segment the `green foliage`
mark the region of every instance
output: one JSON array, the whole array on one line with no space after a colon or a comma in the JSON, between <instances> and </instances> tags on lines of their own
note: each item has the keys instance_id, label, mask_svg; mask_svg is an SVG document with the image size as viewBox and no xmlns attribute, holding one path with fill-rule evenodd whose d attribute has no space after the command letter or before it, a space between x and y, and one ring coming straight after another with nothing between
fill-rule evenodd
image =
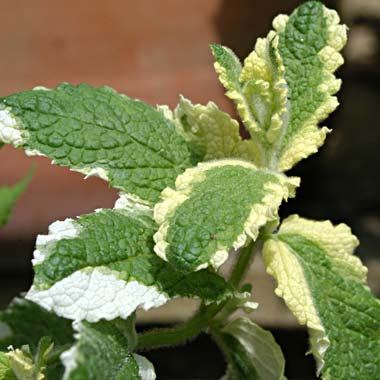
<instances>
[{"instance_id":1,"label":"green foliage","mask_svg":"<svg viewBox=\"0 0 380 380\"><path fill-rule=\"evenodd\" d=\"M177 178L175 191L168 189L162 193L163 201L155 206L155 219L161 225L155 237L156 243L155 249L157 254L175 265L180 270L186 272L202 269L210 264L217 269L228 258L228 253L232 248L238 249L247 244L248 237L256 241L260 227L277 218L277 210L283 199L294 195L294 189L298 184L298 179L286 177L282 174L260 169L249 163L238 160L222 160L200 164L195 168L189 169L183 174Z\"/></svg>"},{"instance_id":2,"label":"green foliage","mask_svg":"<svg viewBox=\"0 0 380 380\"><path fill-rule=\"evenodd\" d=\"M0 379L5 380L17 380L16 376L12 370L10 362L8 357L2 352L0 352Z\"/></svg>"},{"instance_id":3,"label":"green foliage","mask_svg":"<svg viewBox=\"0 0 380 380\"><path fill-rule=\"evenodd\" d=\"M32 352L36 351L40 339L45 336L51 336L56 348L70 344L73 342L71 322L46 311L45 309L36 304L21 297L16 297L10 304L6 310L0 312L0 350L5 350L11 345L18 347L28 344Z\"/></svg>"},{"instance_id":4,"label":"green foliage","mask_svg":"<svg viewBox=\"0 0 380 380\"><path fill-rule=\"evenodd\" d=\"M17 298L0 316L0 380L155 380L153 365L136 351L183 343L204 331L212 335L227 358L227 380L285 380L284 356L271 335L246 317L235 317L235 310L250 313L258 307L251 299L251 284L240 285L250 266L254 252L262 250L267 272L277 280L276 294L283 299L300 324L309 328L310 350L316 360L318 374L325 380L373 380L379 378L380 358L380 304L367 287L367 269L353 253L359 242L347 226L307 220L294 215L281 222L278 213L281 203L294 195L300 181L283 173L317 150L330 130L319 125L337 106L336 94L342 82L332 74L344 61L339 52L346 42L346 26L339 24L338 14L316 1L308 1L288 16L278 16L266 38L258 39L253 51L242 64L229 48L211 45L217 73L250 136L246 141L239 135L239 123L211 102L206 105L194 104L182 96L173 112L166 105L155 109L140 101L131 99L107 87L62 84L51 90L40 87L0 99L0 148L3 142L24 149L28 155L41 155L88 176L97 175L122 191L113 209L101 209L89 214L50 225L48 234L38 236L33 261L35 277L26 299ZM136 309L157 308L176 296L201 299L200 308L191 319L173 328L153 330L138 334L135 329ZM12 205L30 180L31 173L15 187L0 189L0 226L8 219ZM233 252L237 260L229 274L223 276L217 271Z\"/></svg>"},{"instance_id":5,"label":"green foliage","mask_svg":"<svg viewBox=\"0 0 380 380\"><path fill-rule=\"evenodd\" d=\"M18 349L10 348L8 353L4 353L0 352L0 373L1 379L14 380L39 380L56 378L55 375L61 375L60 373L51 371L47 372L46 369L47 364L54 346L49 337L42 337L39 342L35 353L34 355L27 344Z\"/></svg>"},{"instance_id":6,"label":"green foliage","mask_svg":"<svg viewBox=\"0 0 380 380\"><path fill-rule=\"evenodd\" d=\"M41 356L41 349L38 347L49 338L49 348L52 343L54 345L49 352L48 359L54 357L56 358L49 361L49 365L46 369L46 376L48 380L54 380L62 377L64 369L59 359L59 354L65 349L69 348L74 342L72 325L71 321L63 319L52 313L50 313L38 305L21 297L17 297L11 303L5 311L0 312L0 350L5 351L11 346L16 347L22 347L26 345L31 353Z\"/></svg>"},{"instance_id":7,"label":"green foliage","mask_svg":"<svg viewBox=\"0 0 380 380\"><path fill-rule=\"evenodd\" d=\"M227 380L239 379L254 380L285 380L284 374L285 362L281 349L275 341L271 333L263 329L247 318L238 318L227 324L218 334L217 339L230 363L228 369Z\"/></svg>"},{"instance_id":8,"label":"green foliage","mask_svg":"<svg viewBox=\"0 0 380 380\"><path fill-rule=\"evenodd\" d=\"M380 303L363 284L366 280L366 269L357 257L351 255L358 242L346 225L333 226L328 222L315 222L293 216L284 221L278 233L265 243L264 256L269 272L275 276L278 282L277 294L283 298L300 323L306 325L310 330L311 349L318 362L318 370L322 372L324 379L340 379L349 378L374 379L378 374L380 362ZM353 362L352 357L357 358Z\"/></svg>"},{"instance_id":9,"label":"green foliage","mask_svg":"<svg viewBox=\"0 0 380 380\"><path fill-rule=\"evenodd\" d=\"M84 215L77 219L54 223L50 228L50 234L38 238L34 262L35 275L34 284L26 297L66 318L95 321L120 317L126 318L138 307L148 309L162 305L170 299L177 296L198 297L206 301L216 301L221 300L231 294L232 289L224 279L215 273L205 270L196 273L182 274L174 267L159 258L153 251L153 237L156 227L149 210L123 207L110 210L99 210L93 214ZM68 300L62 300L62 288ZM141 297L136 297L137 292Z\"/></svg>"},{"instance_id":10,"label":"green foliage","mask_svg":"<svg viewBox=\"0 0 380 380\"><path fill-rule=\"evenodd\" d=\"M110 182L111 186L121 189L146 202L153 202L157 200L161 191L173 183L177 175L189 165L189 153L184 141L176 131L174 125L160 113L145 103L119 94L107 87L94 88L87 85L72 86L68 84L62 84L52 90L40 88L11 95L0 100L3 112L8 112L10 120L14 119L13 127L20 137L7 140L16 146L25 149L29 155L43 155L53 159L56 164L69 167L86 175L96 175Z\"/></svg>"},{"instance_id":11,"label":"green foliage","mask_svg":"<svg viewBox=\"0 0 380 380\"><path fill-rule=\"evenodd\" d=\"M63 353L62 360L66 368L65 378L69 380L100 380L109 379L122 380L126 379L131 380L145 380L154 379L154 371L152 365L145 359L131 353L128 348L128 341L119 329L113 323L103 321L93 324L83 322L76 325L77 334L76 336L77 342L70 350Z\"/></svg>"},{"instance_id":12,"label":"green foliage","mask_svg":"<svg viewBox=\"0 0 380 380\"><path fill-rule=\"evenodd\" d=\"M33 170L30 170L28 174L20 181L16 184L12 186L8 187L9 186L4 186L0 187L0 228L5 225L10 217L12 209L18 199L26 189L33 175Z\"/></svg>"},{"instance_id":13,"label":"green foliage","mask_svg":"<svg viewBox=\"0 0 380 380\"><path fill-rule=\"evenodd\" d=\"M255 155L256 148L254 140L242 140L239 131L239 124L237 120L232 119L230 115L220 110L215 103L210 102L205 106L198 104L194 105L187 99L181 96L179 104L170 116L174 121L184 137L196 161L206 161L228 157L240 158L249 160Z\"/></svg>"}]
</instances>

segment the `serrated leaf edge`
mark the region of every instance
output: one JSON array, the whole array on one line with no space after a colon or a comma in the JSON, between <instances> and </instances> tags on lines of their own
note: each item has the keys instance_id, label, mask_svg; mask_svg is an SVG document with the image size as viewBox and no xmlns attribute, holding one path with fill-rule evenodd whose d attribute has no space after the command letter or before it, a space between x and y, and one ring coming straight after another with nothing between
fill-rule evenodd
<instances>
[{"instance_id":1,"label":"serrated leaf edge","mask_svg":"<svg viewBox=\"0 0 380 380\"><path fill-rule=\"evenodd\" d=\"M291 215L282 222L279 234L299 234L312 241L326 253L335 265L335 269L343 275L359 281L365 284L367 279L368 268L362 264L360 258L354 255L354 251L359 244L359 241L355 235L353 235L350 227L343 223L334 226L330 221L316 221L303 218L298 215Z\"/></svg>"},{"instance_id":2,"label":"serrated leaf edge","mask_svg":"<svg viewBox=\"0 0 380 380\"><path fill-rule=\"evenodd\" d=\"M305 325L308 327L314 356L317 363L317 373L319 374L324 365L324 355L330 344L318 312L314 304L312 294L310 293L309 286L305 277L302 267L297 260L296 255L291 252L289 247L281 241L270 239L265 242L263 250L263 255L267 273L274 277L277 282L277 287L275 290L276 295L283 298L288 307L301 325ZM293 278L298 278L289 286L288 281Z\"/></svg>"},{"instance_id":3,"label":"serrated leaf edge","mask_svg":"<svg viewBox=\"0 0 380 380\"><path fill-rule=\"evenodd\" d=\"M178 207L190 197L194 185L206 179L207 175L207 171L215 167L219 167L231 165L243 166L252 170L257 170L257 167L252 163L241 160L229 159L213 161L198 164L198 166L193 168L187 169L184 173L177 177L176 184L176 190L167 187L161 194L162 201L157 204L154 209L154 219L160 226L154 237L155 243L154 250L158 256L167 261L166 251L169 245L166 239L170 224L170 219ZM299 186L301 180L297 177L287 177L279 173L273 173L279 180L279 184L271 182L264 185L264 190L266 194L259 204L255 204L252 208L248 217L244 225L243 231L236 239L231 248L236 250L244 246L249 238L256 240L259 233L259 229L270 221L277 219L277 211L282 201L294 196L295 194L295 188ZM227 248L216 251L209 262L200 265L194 270L197 271L206 268L211 264L216 270L227 260L231 246Z\"/></svg>"},{"instance_id":4,"label":"serrated leaf edge","mask_svg":"<svg viewBox=\"0 0 380 380\"><path fill-rule=\"evenodd\" d=\"M118 317L126 318L138 308L146 310L163 305L169 300L168 296L155 285L148 286L134 280L128 281L119 278L119 273L102 266L94 268L90 267L78 270L46 289L37 287L33 285L26 295L26 299L30 300L50 311L54 311L57 315L74 320L86 320L90 322L96 322L102 319L111 320ZM50 226L48 235L38 235L33 260L33 266L42 264L49 252L50 245L62 239L73 239L80 235L81 227L74 219L67 219L63 221L57 221ZM122 194L115 204L115 210L126 211L130 214L143 212L151 214L152 210L147 206L136 203L126 194ZM102 208L95 211L101 212ZM67 293L66 289L71 289ZM74 293L72 289L77 289Z\"/></svg>"},{"instance_id":5,"label":"serrated leaf edge","mask_svg":"<svg viewBox=\"0 0 380 380\"><path fill-rule=\"evenodd\" d=\"M168 245L166 238L170 224L170 217L174 214L176 209L190 197L194 185L206 179L206 174L207 170L217 167L232 165L239 165L254 170L258 168L252 163L241 160L229 159L219 160L200 163L195 167L187 169L186 171L177 177L175 184L176 189L168 188L164 189L161 194L161 202L157 203L154 208L154 219L160 226L154 237L155 245L154 249L156 254L167 262L166 252ZM229 253L226 250L215 252L215 256L214 264L225 261ZM196 270L200 270L208 267L208 262L197 267Z\"/></svg>"},{"instance_id":6,"label":"serrated leaf edge","mask_svg":"<svg viewBox=\"0 0 380 380\"><path fill-rule=\"evenodd\" d=\"M318 128L319 122L327 117L332 112L336 109L339 103L336 97L332 95L339 91L341 84L341 79L337 79L333 74L339 66L345 62L342 56L339 52L343 47L347 40L347 26L339 24L340 19L336 11L327 8L323 5L323 10L327 23L327 37L326 46L317 54L323 63L324 75L328 79L319 85L319 90L326 93L328 95L326 99L313 114L310 119L305 121L303 126L291 140L288 145L281 153L278 165L278 170L283 171L287 171L302 159L318 151L319 147L324 143L327 135L331 130L326 127ZM278 15L273 22L273 26L277 33L281 33L285 30L289 17L282 15Z\"/></svg>"}]
</instances>

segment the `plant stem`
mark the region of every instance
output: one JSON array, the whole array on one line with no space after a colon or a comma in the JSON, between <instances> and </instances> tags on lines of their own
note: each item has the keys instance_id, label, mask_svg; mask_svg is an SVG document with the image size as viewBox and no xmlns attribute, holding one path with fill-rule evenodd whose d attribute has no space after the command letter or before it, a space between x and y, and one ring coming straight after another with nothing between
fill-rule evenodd
<instances>
[{"instance_id":1,"label":"plant stem","mask_svg":"<svg viewBox=\"0 0 380 380\"><path fill-rule=\"evenodd\" d=\"M229 280L230 284L236 288L238 288L245 275L249 268L253 255L256 250L259 239L254 243L252 242L247 246L242 249L236 262L231 272Z\"/></svg>"},{"instance_id":2,"label":"plant stem","mask_svg":"<svg viewBox=\"0 0 380 380\"><path fill-rule=\"evenodd\" d=\"M182 344L198 335L203 331L208 328L209 323L212 319L224 305L224 303L219 304L214 304L205 307L201 307L195 315L186 322L172 328L156 329L151 330L145 333L139 334L138 339L137 349L140 350L172 345Z\"/></svg>"},{"instance_id":3,"label":"plant stem","mask_svg":"<svg viewBox=\"0 0 380 380\"><path fill-rule=\"evenodd\" d=\"M153 329L144 333L138 334L137 350L142 350L166 346L182 344L189 340L194 338L208 328L213 319L224 307L228 305L230 300L229 299L218 304L212 304L208 306L202 304L196 314L186 322L172 328ZM256 244L251 243L241 251L238 259L233 269L232 270L229 282L234 288L238 288L249 267L250 262L254 253ZM232 313L229 312L227 316Z\"/></svg>"},{"instance_id":4,"label":"plant stem","mask_svg":"<svg viewBox=\"0 0 380 380\"><path fill-rule=\"evenodd\" d=\"M133 312L126 320L119 318L115 319L113 322L116 326L125 336L127 338L128 344L129 349L132 351L134 350L137 344L137 339L138 339L135 327L136 316L136 312Z\"/></svg>"}]
</instances>

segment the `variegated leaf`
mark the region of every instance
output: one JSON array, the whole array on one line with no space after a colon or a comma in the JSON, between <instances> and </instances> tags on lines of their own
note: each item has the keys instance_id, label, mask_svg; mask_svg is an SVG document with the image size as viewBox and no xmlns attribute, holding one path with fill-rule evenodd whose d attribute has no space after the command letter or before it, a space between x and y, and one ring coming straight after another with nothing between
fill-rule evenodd
<instances>
[{"instance_id":1,"label":"variegated leaf","mask_svg":"<svg viewBox=\"0 0 380 380\"><path fill-rule=\"evenodd\" d=\"M227 259L229 250L236 250L245 245L249 239L256 240L260 228L277 218L277 211L283 199L294 195L294 189L299 183L299 178L288 178L282 174L256 168L253 164L240 160L232 159L200 163L197 167L189 169L177 178L175 190L168 188L162 192L162 202L156 205L154 211L154 218L160 226L158 231L155 235L155 251L159 256L173 264L177 269L186 272L197 271L210 265L217 269Z\"/></svg>"},{"instance_id":2,"label":"variegated leaf","mask_svg":"<svg viewBox=\"0 0 380 380\"><path fill-rule=\"evenodd\" d=\"M317 222L304 219L297 216L291 216L283 222L279 232L264 244L264 258L268 272L275 277L278 283L276 294L284 299L289 308L301 324L309 327L311 350L317 362L317 371L322 373L323 380L352 379L371 380L378 377L380 365L380 303L371 293L366 285L366 277L367 269L353 253L358 241L345 224L334 226L329 222Z\"/></svg>"},{"instance_id":3,"label":"variegated leaf","mask_svg":"<svg viewBox=\"0 0 380 380\"><path fill-rule=\"evenodd\" d=\"M228 114L220 110L215 103L209 102L206 106L199 104L193 104L187 99L181 96L180 101L174 112L171 116L186 140L192 152L196 162L225 158L240 158L248 160L256 160L258 153L258 147L255 140L242 140L239 131L239 123Z\"/></svg>"},{"instance_id":4,"label":"variegated leaf","mask_svg":"<svg viewBox=\"0 0 380 380\"><path fill-rule=\"evenodd\" d=\"M187 275L182 274L169 264L159 258L153 251L153 237L156 227L149 208L131 203L127 196L122 196L113 210L102 209L92 214L84 215L75 220L69 219L62 222L55 222L50 226L48 235L40 235L37 239L33 262L35 273L34 283L26 297L61 316L71 319L95 322L101 319L111 320L117 317L127 318L138 306L146 310L163 305L172 297L181 296L197 297L211 301L217 301L223 299L230 294L230 287L223 278L207 270L195 274Z\"/></svg>"},{"instance_id":5,"label":"variegated leaf","mask_svg":"<svg viewBox=\"0 0 380 380\"><path fill-rule=\"evenodd\" d=\"M111 322L103 321L93 324L86 322L78 323L74 323L74 327L77 332L76 336L77 342L72 348L65 352L60 356L65 367L65 372L63 380L103 380L107 379L122 380L155 380L156 376L152 364L145 358L139 355L133 354L128 350L128 341L122 332Z\"/></svg>"},{"instance_id":6,"label":"variegated leaf","mask_svg":"<svg viewBox=\"0 0 380 380\"><path fill-rule=\"evenodd\" d=\"M339 52L346 42L346 26L339 24L339 18L336 12L325 7L322 3L315 1L308 1L295 10L291 16L280 15L273 22L274 30L270 32L266 38L258 39L254 50L246 59L243 67L231 50L222 46L213 45L212 49L216 60L215 67L221 82L227 90L226 95L235 102L238 112L253 139L260 148L254 159L257 165L284 171L289 169L302 159L315 152L322 145L329 130L325 127L318 129L318 124L330 114L338 105L337 99L333 95L339 90L341 82L332 74L344 61Z\"/></svg>"},{"instance_id":7,"label":"variegated leaf","mask_svg":"<svg viewBox=\"0 0 380 380\"><path fill-rule=\"evenodd\" d=\"M137 198L144 203L153 203L157 200L162 189L172 184L177 175L190 165L190 155L185 142L177 132L173 124L159 112L145 103L117 93L109 87L94 88L83 84L76 86L62 84L51 90L39 87L33 90L14 94L0 99L0 142L9 143L17 147L25 149L28 155L40 155L49 157L58 165L67 166L88 176L96 176L109 181L111 186L121 189Z\"/></svg>"}]
</instances>

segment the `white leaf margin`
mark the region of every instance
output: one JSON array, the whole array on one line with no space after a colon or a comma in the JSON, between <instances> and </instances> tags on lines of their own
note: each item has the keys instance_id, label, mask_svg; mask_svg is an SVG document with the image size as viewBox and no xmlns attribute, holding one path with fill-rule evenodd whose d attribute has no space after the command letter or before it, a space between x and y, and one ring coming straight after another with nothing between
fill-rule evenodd
<instances>
[{"instance_id":1,"label":"white leaf margin","mask_svg":"<svg viewBox=\"0 0 380 380\"><path fill-rule=\"evenodd\" d=\"M96 322L102 319L111 320L118 317L126 318L138 308L148 310L155 307L160 307L171 299L163 292L153 285L148 286L134 280L128 282L119 278L119 273L102 266L94 268L89 267L74 272L46 289L38 289L33 285L26 295L26 299L33 301L49 311L53 311L59 316L77 321L86 320L90 322ZM50 226L48 235L38 235L37 240L33 261L34 266L43 263L51 243L64 239L70 239L79 236L82 227L71 218L64 221L57 221ZM152 213L151 208L139 204L127 194L121 194L115 205L115 210L125 210L131 213ZM101 212L101 208L95 212Z\"/></svg>"},{"instance_id":2,"label":"white leaf margin","mask_svg":"<svg viewBox=\"0 0 380 380\"><path fill-rule=\"evenodd\" d=\"M208 170L225 166L238 166L247 168L253 170L264 170L256 167L253 163L238 159L224 159L200 163L195 167L187 169L184 173L178 176L175 185L176 189L168 188L164 189L161 195L162 201L156 204L154 211L154 219L160 226L154 236L155 244L154 250L158 256L168 262L166 252L169 244L166 240L168 231L170 227L170 218L175 212L177 208L191 196L193 186L197 183L206 180ZM253 205L250 214L245 222L243 232L236 239L232 245L232 249L236 250L244 246L249 238L256 240L259 233L259 229L269 222L276 219L278 209L283 200L289 197L294 197L296 188L300 183L299 177L287 177L281 173L268 171L270 173L277 176L279 183L269 182L264 187L265 195L260 203ZM209 262L200 265L194 270L197 271L206 268L211 264L216 270L227 260L231 247L224 247L214 253Z\"/></svg>"}]
</instances>

